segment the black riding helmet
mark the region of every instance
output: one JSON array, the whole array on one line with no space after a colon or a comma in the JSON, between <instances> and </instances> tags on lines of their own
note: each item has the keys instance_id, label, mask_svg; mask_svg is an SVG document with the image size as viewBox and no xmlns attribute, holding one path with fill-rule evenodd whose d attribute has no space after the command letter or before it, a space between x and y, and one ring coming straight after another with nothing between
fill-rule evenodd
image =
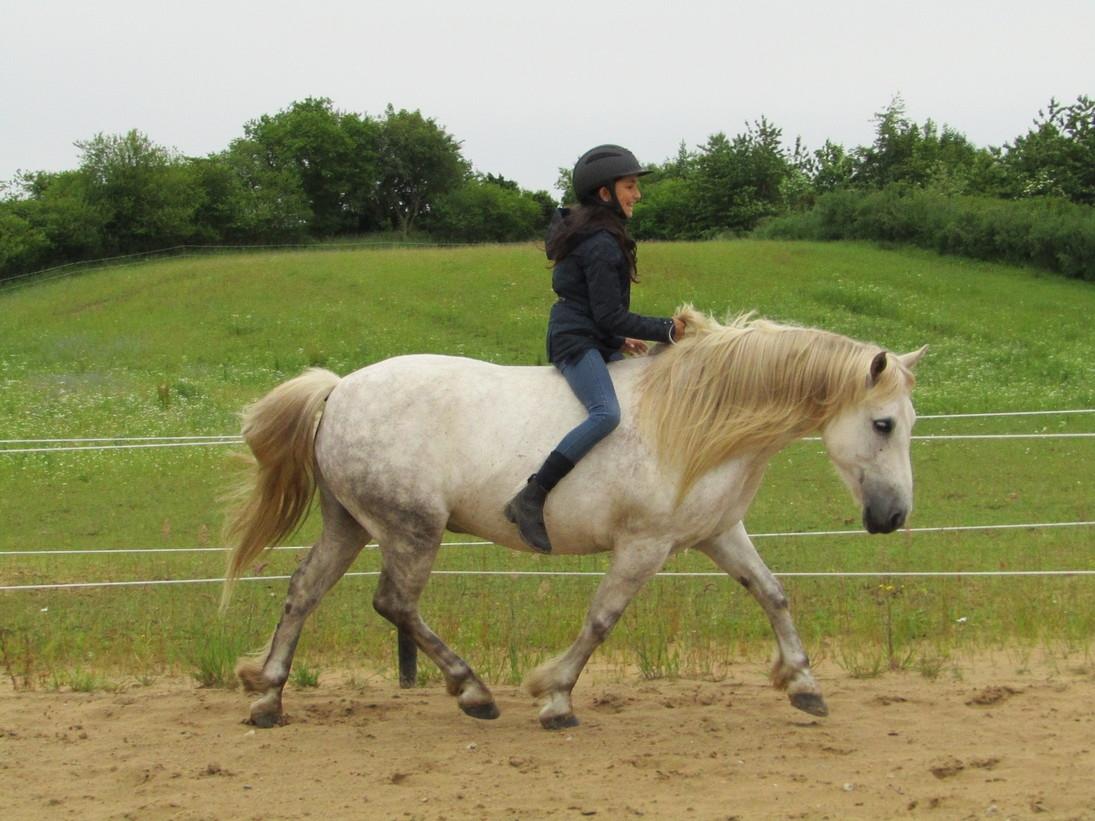
<instances>
[{"instance_id":1,"label":"black riding helmet","mask_svg":"<svg viewBox=\"0 0 1095 821\"><path fill-rule=\"evenodd\" d=\"M597 193L602 186L607 187L612 195L612 203L616 202L614 182L622 177L643 175L649 173L648 169L642 167L633 153L627 149L617 145L606 144L592 148L580 157L573 170L572 181L575 194L579 202L597 202Z\"/></svg>"}]
</instances>

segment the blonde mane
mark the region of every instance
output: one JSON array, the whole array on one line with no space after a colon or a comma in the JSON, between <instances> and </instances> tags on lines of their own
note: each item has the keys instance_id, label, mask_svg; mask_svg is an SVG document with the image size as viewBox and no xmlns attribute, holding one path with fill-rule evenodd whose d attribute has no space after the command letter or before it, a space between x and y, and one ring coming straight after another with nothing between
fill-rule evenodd
<instances>
[{"instance_id":1,"label":"blonde mane","mask_svg":"<svg viewBox=\"0 0 1095 821\"><path fill-rule=\"evenodd\" d=\"M686 325L686 336L676 345L659 347L639 382L638 426L653 444L661 463L680 471L679 501L700 477L723 461L746 452L771 453L795 439L816 431L846 406L864 401L869 393L882 399L912 388L914 377L892 353L887 355L887 365L874 385L868 385L869 365L881 349L828 331L785 325L741 314L724 325L687 305L676 312Z\"/></svg>"}]
</instances>

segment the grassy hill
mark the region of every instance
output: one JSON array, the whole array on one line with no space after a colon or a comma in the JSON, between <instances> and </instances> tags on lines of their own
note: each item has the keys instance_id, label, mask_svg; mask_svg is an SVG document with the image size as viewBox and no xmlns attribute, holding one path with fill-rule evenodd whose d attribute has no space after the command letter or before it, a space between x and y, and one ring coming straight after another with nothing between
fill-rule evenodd
<instances>
[{"instance_id":1,"label":"grassy hill","mask_svg":"<svg viewBox=\"0 0 1095 821\"><path fill-rule=\"evenodd\" d=\"M508 363L542 362L545 317L552 300L549 271L541 253L533 246L484 247L249 254L179 259L94 272L0 293L0 376L7 385L0 410L13 419L12 435L39 436L97 433L229 432L238 405L311 363L345 372L395 354L426 351L459 354ZM1091 359L1095 333L1090 324L1095 292L1089 284L1040 276L1035 272L911 251L883 251L867 245L742 242L645 244L639 259L643 282L633 291L634 307L644 313L665 314L686 300L716 314L750 309L772 318L819 326L900 350L931 344L918 395L922 410L994 410L1091 404L1095 399Z\"/></svg>"}]
</instances>

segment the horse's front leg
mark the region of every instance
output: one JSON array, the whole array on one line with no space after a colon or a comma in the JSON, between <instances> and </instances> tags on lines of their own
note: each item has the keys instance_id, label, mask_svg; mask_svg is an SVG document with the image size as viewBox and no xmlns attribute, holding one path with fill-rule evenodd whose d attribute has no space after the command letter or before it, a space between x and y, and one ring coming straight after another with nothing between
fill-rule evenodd
<instances>
[{"instance_id":1,"label":"horse's front leg","mask_svg":"<svg viewBox=\"0 0 1095 821\"><path fill-rule=\"evenodd\" d=\"M610 569L598 587L579 636L567 651L537 668L526 679L525 686L534 697L544 699L538 719L546 730L575 726L579 723L572 710L571 692L592 653L606 638L635 594L663 565L669 553L669 546L658 542L627 542L616 547Z\"/></svg>"},{"instance_id":2,"label":"horse's front leg","mask_svg":"<svg viewBox=\"0 0 1095 821\"><path fill-rule=\"evenodd\" d=\"M809 661L791 617L783 588L756 551L743 526L740 522L728 531L697 546L723 570L732 576L750 592L762 607L772 626L777 640L778 656L772 671L772 682L778 688L787 690L792 705L813 715L824 716L829 713L819 687L810 672Z\"/></svg>"}]
</instances>

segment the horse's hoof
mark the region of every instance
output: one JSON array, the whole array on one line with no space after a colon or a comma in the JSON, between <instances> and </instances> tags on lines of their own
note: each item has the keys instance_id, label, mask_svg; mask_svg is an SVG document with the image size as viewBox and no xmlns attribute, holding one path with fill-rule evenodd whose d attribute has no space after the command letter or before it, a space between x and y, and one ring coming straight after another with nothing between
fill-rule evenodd
<instances>
[{"instance_id":1,"label":"horse's hoof","mask_svg":"<svg viewBox=\"0 0 1095 821\"><path fill-rule=\"evenodd\" d=\"M572 713L562 715L541 717L540 722L543 728L549 730L559 730L579 726L580 722Z\"/></svg>"},{"instance_id":2,"label":"horse's hoof","mask_svg":"<svg viewBox=\"0 0 1095 821\"><path fill-rule=\"evenodd\" d=\"M828 715L828 708L823 698L818 694L806 692L800 692L789 696L792 706L803 711L815 716L823 717Z\"/></svg>"},{"instance_id":3,"label":"horse's hoof","mask_svg":"<svg viewBox=\"0 0 1095 821\"><path fill-rule=\"evenodd\" d=\"M497 719L500 715L500 711L494 702L485 702L487 703L465 705L461 704L459 705L463 712L469 716L477 719L486 720L492 720Z\"/></svg>"},{"instance_id":4,"label":"horse's hoof","mask_svg":"<svg viewBox=\"0 0 1095 821\"><path fill-rule=\"evenodd\" d=\"M281 715L273 713L257 713L251 715L248 723L256 727L263 729L269 729L283 724L283 719Z\"/></svg>"}]
</instances>

